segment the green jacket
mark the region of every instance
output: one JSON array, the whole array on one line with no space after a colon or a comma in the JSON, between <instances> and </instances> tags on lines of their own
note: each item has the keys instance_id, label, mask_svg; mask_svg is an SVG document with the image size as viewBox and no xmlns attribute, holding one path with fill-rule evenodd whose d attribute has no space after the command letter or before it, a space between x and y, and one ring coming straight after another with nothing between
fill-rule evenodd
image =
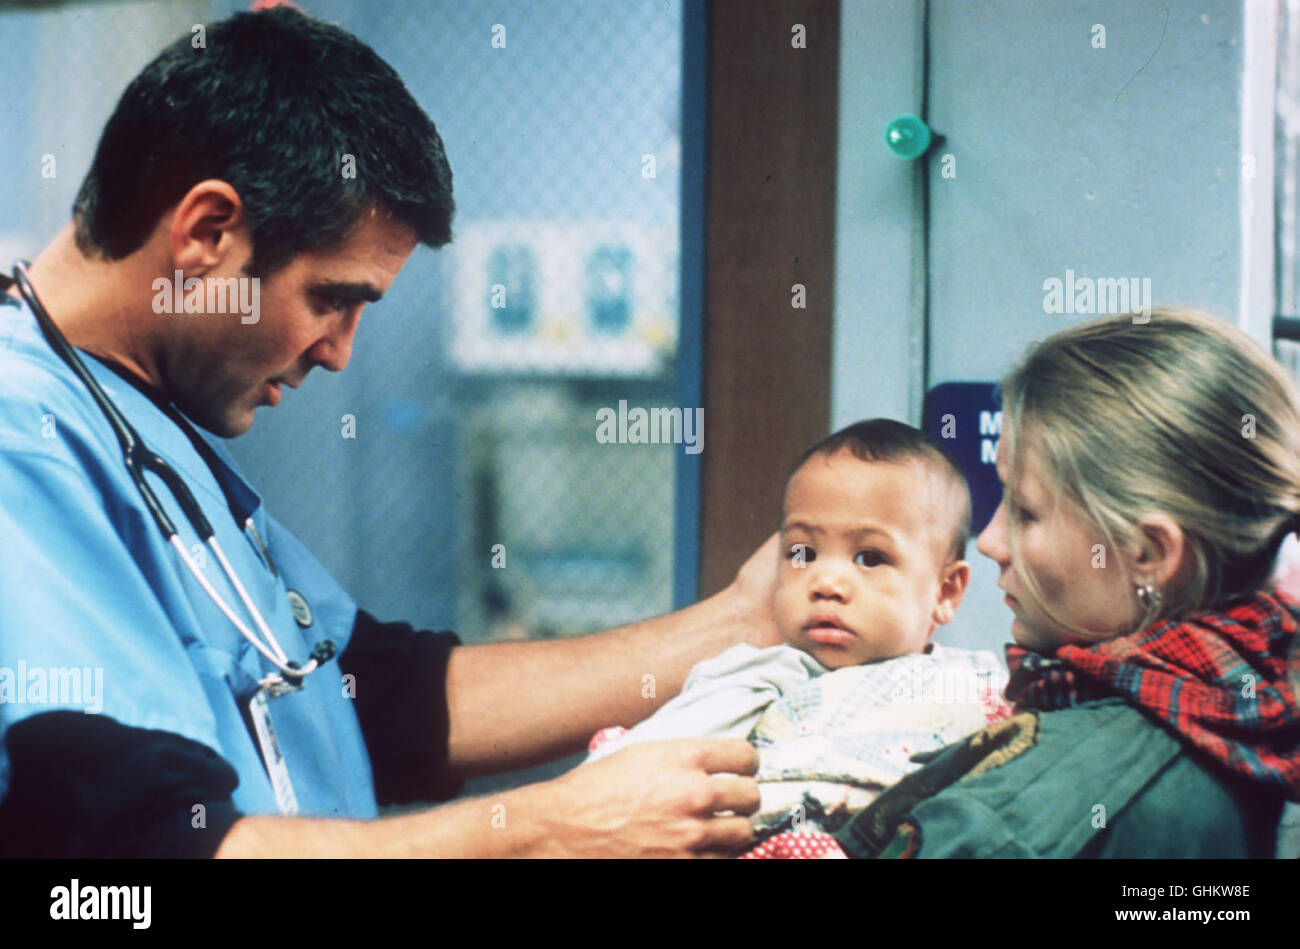
<instances>
[{"instance_id":1,"label":"green jacket","mask_svg":"<svg viewBox=\"0 0 1300 949\"><path fill-rule=\"evenodd\" d=\"M983 857L1273 857L1283 795L1239 778L1206 759L1122 699L1110 698L1060 710L1022 713L933 755L928 764L890 789L835 835L850 856Z\"/></svg>"}]
</instances>

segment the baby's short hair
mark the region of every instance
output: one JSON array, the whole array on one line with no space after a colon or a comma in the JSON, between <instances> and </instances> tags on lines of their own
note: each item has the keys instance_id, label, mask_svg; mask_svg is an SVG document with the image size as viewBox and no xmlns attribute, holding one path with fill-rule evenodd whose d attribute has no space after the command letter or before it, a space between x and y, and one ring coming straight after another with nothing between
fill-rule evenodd
<instances>
[{"instance_id":1,"label":"baby's short hair","mask_svg":"<svg viewBox=\"0 0 1300 949\"><path fill-rule=\"evenodd\" d=\"M831 455L846 447L858 459L868 462L897 462L916 461L926 466L944 482L956 496L957 515L953 522L948 553L950 561L964 559L971 528L971 504L969 487L964 474L946 449L936 440L924 432L904 423L885 418L876 418L855 423L839 430L806 450L791 469L786 483L812 456Z\"/></svg>"}]
</instances>

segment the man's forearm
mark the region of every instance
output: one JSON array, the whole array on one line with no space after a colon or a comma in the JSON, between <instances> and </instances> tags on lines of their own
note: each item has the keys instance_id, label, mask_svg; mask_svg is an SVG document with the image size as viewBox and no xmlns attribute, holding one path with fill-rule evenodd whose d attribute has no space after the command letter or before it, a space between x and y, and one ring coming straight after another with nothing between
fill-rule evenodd
<instances>
[{"instance_id":1,"label":"man's forearm","mask_svg":"<svg viewBox=\"0 0 1300 949\"><path fill-rule=\"evenodd\" d=\"M641 720L679 692L690 667L755 634L749 615L734 591L729 590L676 613L602 633L570 640L461 646L452 651L446 675L450 720L448 768L462 776L510 770L580 751L596 729L612 725L629 726Z\"/></svg>"}]
</instances>

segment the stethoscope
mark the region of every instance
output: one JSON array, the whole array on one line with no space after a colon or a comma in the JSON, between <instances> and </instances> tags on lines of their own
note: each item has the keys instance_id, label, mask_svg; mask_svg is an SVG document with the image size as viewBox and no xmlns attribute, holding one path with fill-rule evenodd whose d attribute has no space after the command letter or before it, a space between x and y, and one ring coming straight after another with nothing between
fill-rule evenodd
<instances>
[{"instance_id":1,"label":"stethoscope","mask_svg":"<svg viewBox=\"0 0 1300 949\"><path fill-rule=\"evenodd\" d=\"M166 541L175 549L184 564L214 603L247 640L280 671L261 678L258 686L273 698L301 688L303 679L335 655L336 645L328 639L316 644L306 665L290 661L226 557L202 509L182 479L161 456L151 451L93 376L46 311L30 281L26 262L19 260L14 265L12 281L30 307L53 350L65 361L89 392L109 422L121 446L123 462L145 504ZM167 486L195 532L215 557L266 640L262 642L245 624L197 566L160 501L144 476L151 471ZM273 573L276 569L250 515L243 521ZM241 520L232 505L236 523Z\"/></svg>"}]
</instances>

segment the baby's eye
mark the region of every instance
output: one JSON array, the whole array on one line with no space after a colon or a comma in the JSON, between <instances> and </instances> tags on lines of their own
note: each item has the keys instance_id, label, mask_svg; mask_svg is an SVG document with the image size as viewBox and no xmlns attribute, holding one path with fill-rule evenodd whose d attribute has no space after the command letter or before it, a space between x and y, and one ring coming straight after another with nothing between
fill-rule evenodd
<instances>
[{"instance_id":1,"label":"baby's eye","mask_svg":"<svg viewBox=\"0 0 1300 949\"><path fill-rule=\"evenodd\" d=\"M814 560L816 555L814 549L805 544L797 543L790 546L786 553L786 559L790 560L797 566L801 566Z\"/></svg>"},{"instance_id":2,"label":"baby's eye","mask_svg":"<svg viewBox=\"0 0 1300 949\"><path fill-rule=\"evenodd\" d=\"M868 549L859 552L855 557L854 562L859 565L865 567L875 567L885 562L882 554L876 550Z\"/></svg>"}]
</instances>

